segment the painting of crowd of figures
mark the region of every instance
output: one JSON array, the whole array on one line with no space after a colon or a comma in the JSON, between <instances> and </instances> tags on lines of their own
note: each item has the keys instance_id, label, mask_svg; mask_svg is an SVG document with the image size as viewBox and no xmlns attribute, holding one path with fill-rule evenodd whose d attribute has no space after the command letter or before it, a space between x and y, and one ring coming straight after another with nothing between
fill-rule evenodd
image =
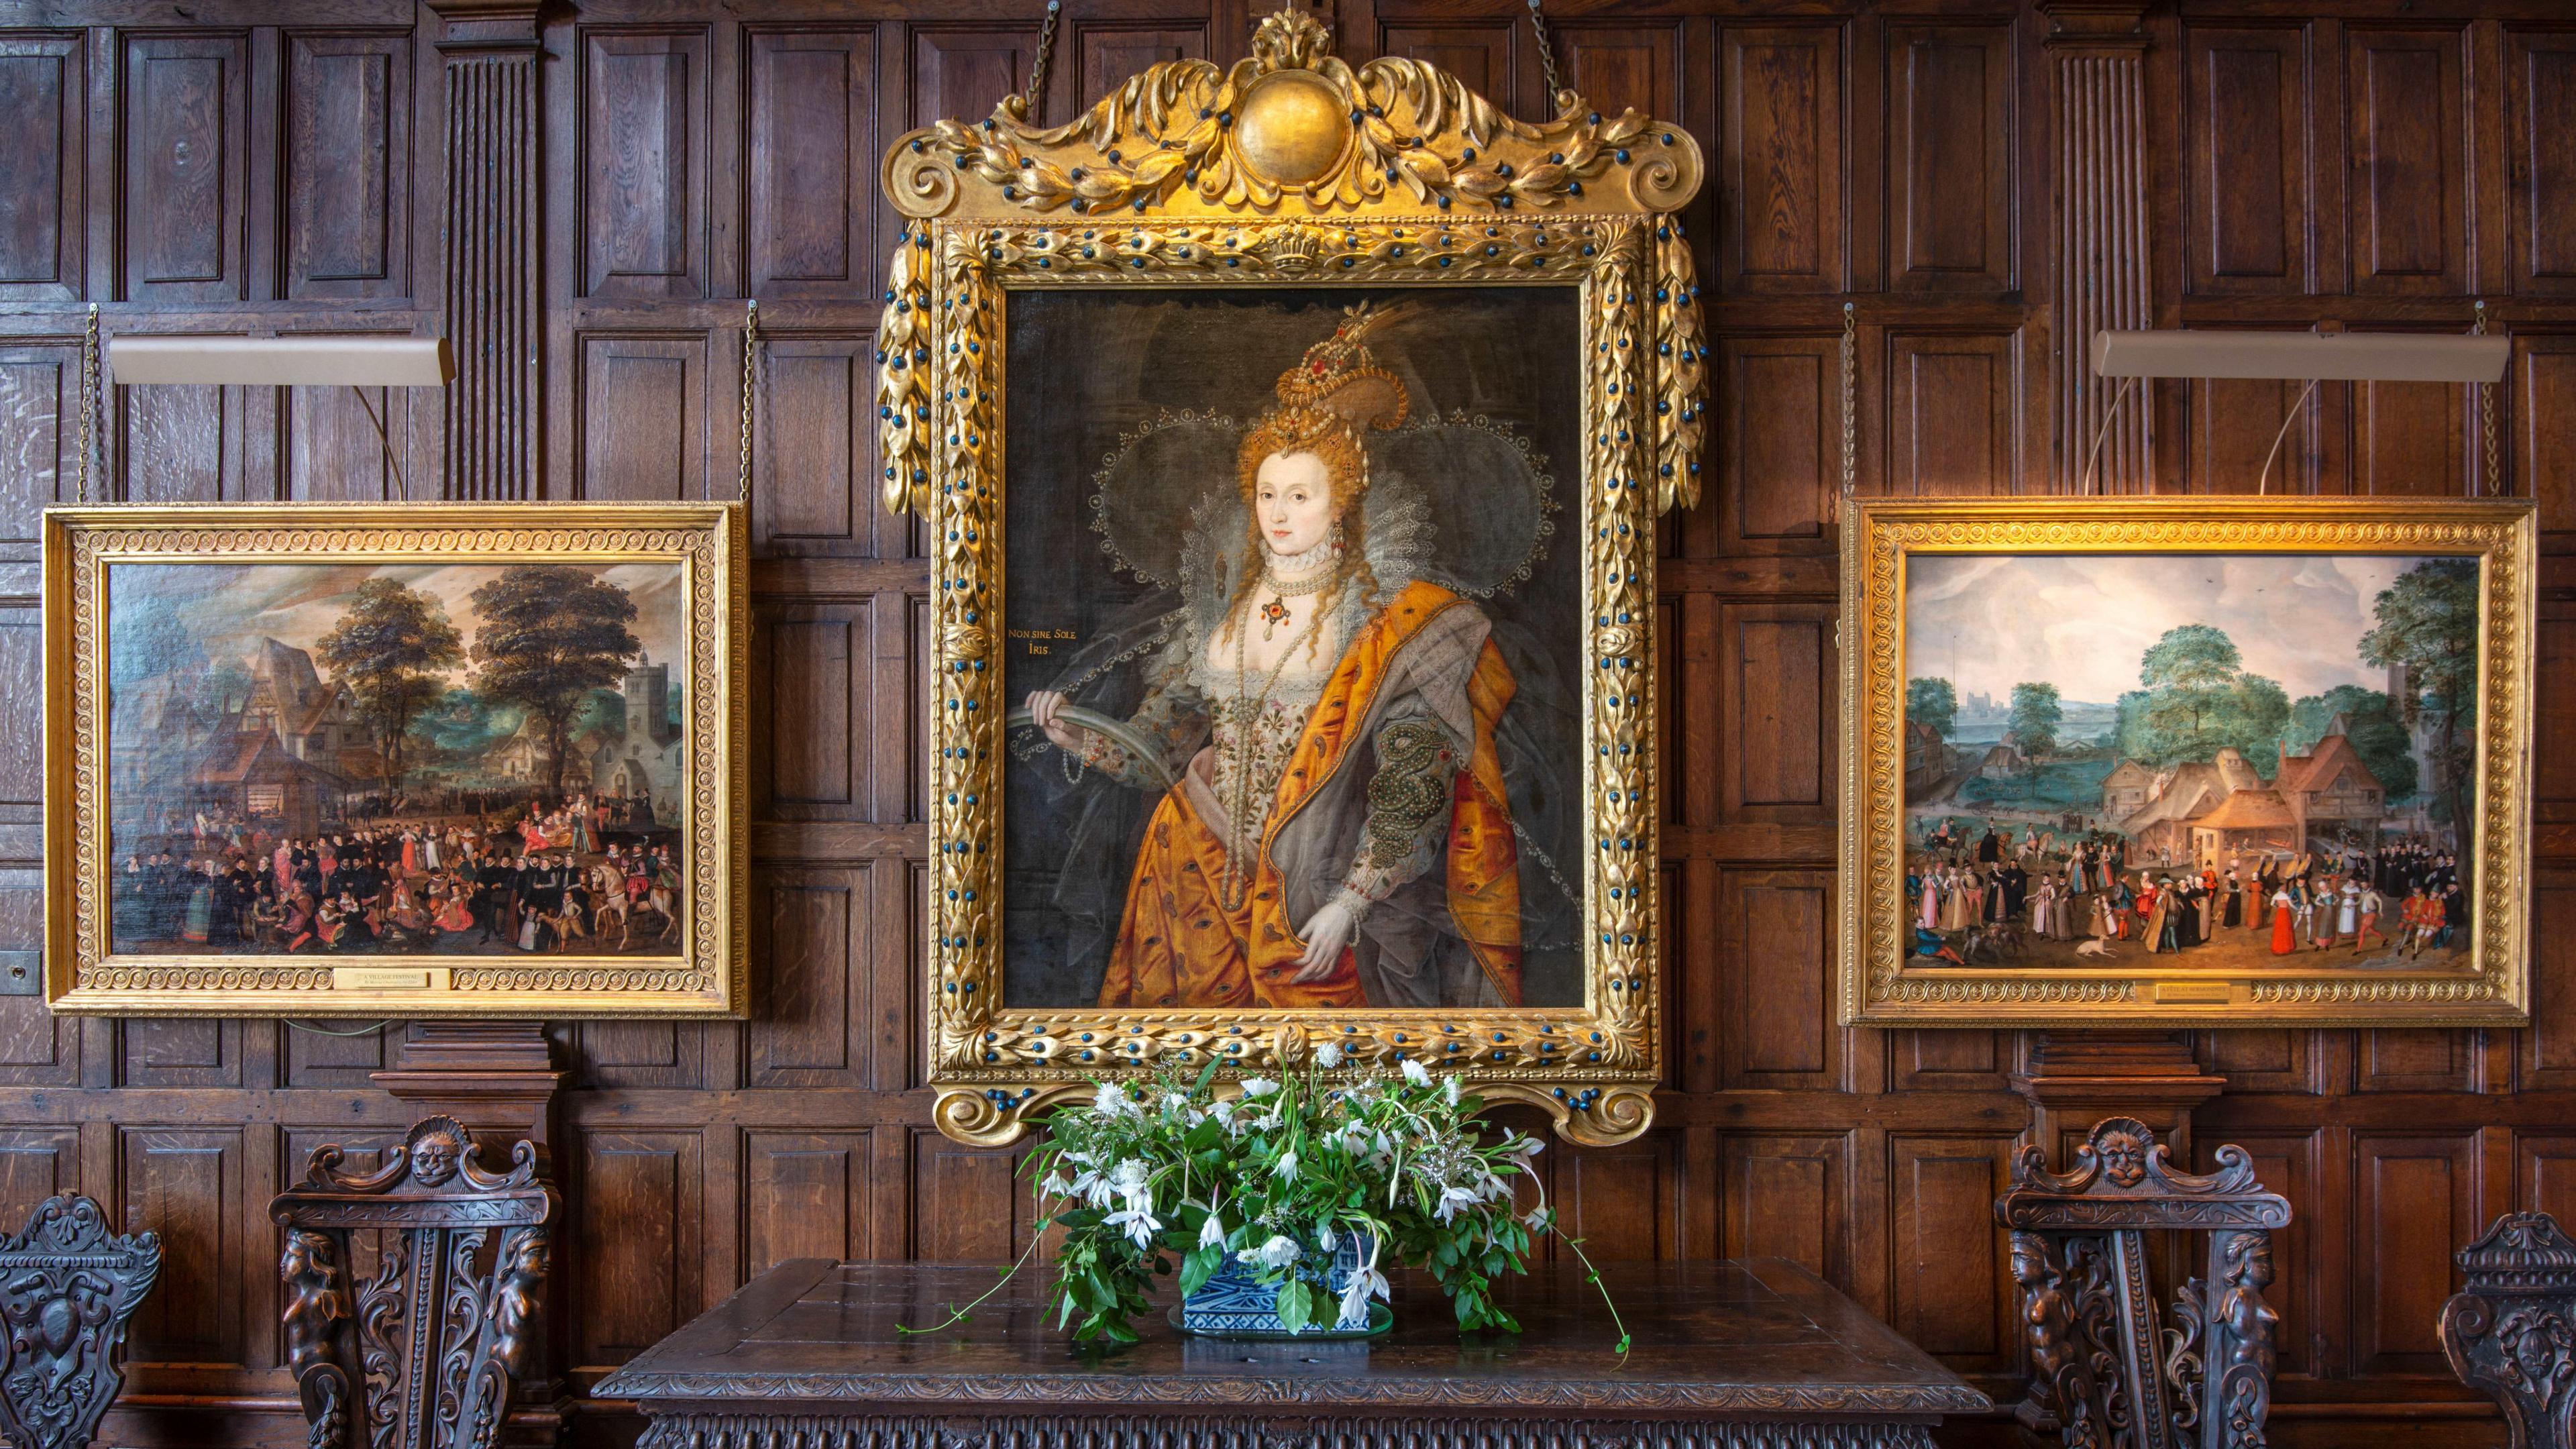
<instances>
[{"instance_id":1,"label":"painting of crowd of figures","mask_svg":"<svg viewBox=\"0 0 2576 1449\"><path fill-rule=\"evenodd\" d=\"M107 648L112 949L118 954L251 954L326 957L399 953L675 953L683 891L684 690L671 671L683 648L682 564L513 564L127 563L111 567Z\"/></svg>"},{"instance_id":2,"label":"painting of crowd of figures","mask_svg":"<svg viewBox=\"0 0 2576 1449\"><path fill-rule=\"evenodd\" d=\"M2078 966L2162 954L2161 968L2244 970L2307 954L2388 971L2449 964L2467 953L2471 913L2481 648L2479 559L2381 555L1928 555L1909 561L1906 594L1905 782L1907 915L1917 960Z\"/></svg>"}]
</instances>

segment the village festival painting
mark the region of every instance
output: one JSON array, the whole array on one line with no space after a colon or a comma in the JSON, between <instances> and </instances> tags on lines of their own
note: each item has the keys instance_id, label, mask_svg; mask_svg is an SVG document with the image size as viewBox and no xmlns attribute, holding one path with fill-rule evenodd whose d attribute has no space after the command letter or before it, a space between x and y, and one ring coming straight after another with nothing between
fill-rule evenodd
<instances>
[{"instance_id":1,"label":"village festival painting","mask_svg":"<svg viewBox=\"0 0 2576 1449\"><path fill-rule=\"evenodd\" d=\"M1903 557L1893 712L1899 725L1901 913L1893 936L1902 971L2006 974L2152 973L2157 1000L2234 1006L2277 998L2261 979L2326 972L2366 984L2479 976L2480 903L2518 888L2515 861L2496 854L2486 771L2523 722L2486 718L2498 700L2525 697L2495 686L2496 560L2477 551L2192 548L2089 551L1922 550Z\"/></svg>"},{"instance_id":2,"label":"village festival painting","mask_svg":"<svg viewBox=\"0 0 2576 1449\"><path fill-rule=\"evenodd\" d=\"M367 962L488 958L536 962L606 958L669 966L692 955L694 914L707 909L694 813L692 740L714 717L693 714L691 559L641 556L137 556L110 559L95 574L94 650L79 659L104 724L98 809L87 820L106 869L83 898L100 911L105 962L144 958L268 958L312 981L369 980ZM418 970L390 972L388 983L435 985Z\"/></svg>"}]
</instances>

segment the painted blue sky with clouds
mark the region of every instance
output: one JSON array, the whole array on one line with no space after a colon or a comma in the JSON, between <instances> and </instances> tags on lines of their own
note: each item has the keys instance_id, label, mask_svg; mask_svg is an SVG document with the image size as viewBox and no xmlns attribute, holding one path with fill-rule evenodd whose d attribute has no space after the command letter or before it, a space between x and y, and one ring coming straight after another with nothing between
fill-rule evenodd
<instances>
[{"instance_id":1,"label":"painted blue sky with clouds","mask_svg":"<svg viewBox=\"0 0 2576 1449\"><path fill-rule=\"evenodd\" d=\"M2345 683L2383 689L2387 671L2361 662L2357 640L2376 623L2371 610L2378 593L2424 558L2407 556L2159 555L1917 555L1906 560L1906 676L1949 676L1960 694L1984 693L2002 700L2019 681L2050 681L2068 701L2108 703L2137 686L2141 657L2168 629L2195 623L2217 626L2234 640L2249 671L2277 680L2294 700Z\"/></svg>"}]
</instances>

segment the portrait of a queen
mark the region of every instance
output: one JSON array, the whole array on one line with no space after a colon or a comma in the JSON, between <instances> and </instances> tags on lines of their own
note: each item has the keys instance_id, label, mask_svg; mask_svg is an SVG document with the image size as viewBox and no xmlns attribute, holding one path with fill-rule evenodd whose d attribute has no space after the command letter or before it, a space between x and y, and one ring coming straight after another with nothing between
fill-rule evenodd
<instances>
[{"instance_id":1,"label":"portrait of a queen","mask_svg":"<svg viewBox=\"0 0 2576 1449\"><path fill-rule=\"evenodd\" d=\"M1036 886L1063 1004L1109 1009L1515 1007L1525 1003L1528 952L1580 957L1569 923L1573 892L1557 868L1576 801L1549 773L1580 780L1579 759L1547 745L1573 731L1560 661L1512 606L1540 567L1550 526L1544 459L1508 424L1469 405L1443 421L1436 389L1489 391L1509 381L1425 352L1444 329L1421 303L1367 301L1262 320L1305 344L1242 424L1221 413L1163 414L1106 450L1088 522L1121 575L1150 585L1125 609L1094 609L1078 628L1013 630L1014 775L1034 777L1011 798L1013 811L1044 810L1059 852L1052 881L1014 881L1014 900ZM1207 324L1203 311L1165 319L1182 331Z\"/></svg>"}]
</instances>

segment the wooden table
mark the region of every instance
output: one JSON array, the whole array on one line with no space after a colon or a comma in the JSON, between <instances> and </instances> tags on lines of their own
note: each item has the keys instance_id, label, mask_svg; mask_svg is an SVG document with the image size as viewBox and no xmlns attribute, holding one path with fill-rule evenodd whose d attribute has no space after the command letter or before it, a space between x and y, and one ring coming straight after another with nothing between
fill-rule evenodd
<instances>
[{"instance_id":1,"label":"wooden table","mask_svg":"<svg viewBox=\"0 0 2576 1449\"><path fill-rule=\"evenodd\" d=\"M1570 1266L1540 1266L1499 1295L1526 1331L1460 1337L1446 1302L1425 1276L1397 1275L1395 1331L1372 1343L1238 1343L1187 1337L1154 1320L1141 1343L1117 1351L1077 1350L1044 1314L1044 1272L1033 1265L963 1327L930 1337L904 1337L894 1325L928 1325L993 1284L995 1267L801 1260L782 1263L599 1383L596 1398L632 1400L652 1419L640 1449L952 1449L989 1444L1027 1449L1275 1449L1287 1445L1501 1449L1629 1445L1674 1449L1928 1449L1940 1415L1988 1411L1990 1401L1808 1271L1783 1259L1614 1265L1603 1273L1635 1340L1623 1365L1601 1300Z\"/></svg>"}]
</instances>

